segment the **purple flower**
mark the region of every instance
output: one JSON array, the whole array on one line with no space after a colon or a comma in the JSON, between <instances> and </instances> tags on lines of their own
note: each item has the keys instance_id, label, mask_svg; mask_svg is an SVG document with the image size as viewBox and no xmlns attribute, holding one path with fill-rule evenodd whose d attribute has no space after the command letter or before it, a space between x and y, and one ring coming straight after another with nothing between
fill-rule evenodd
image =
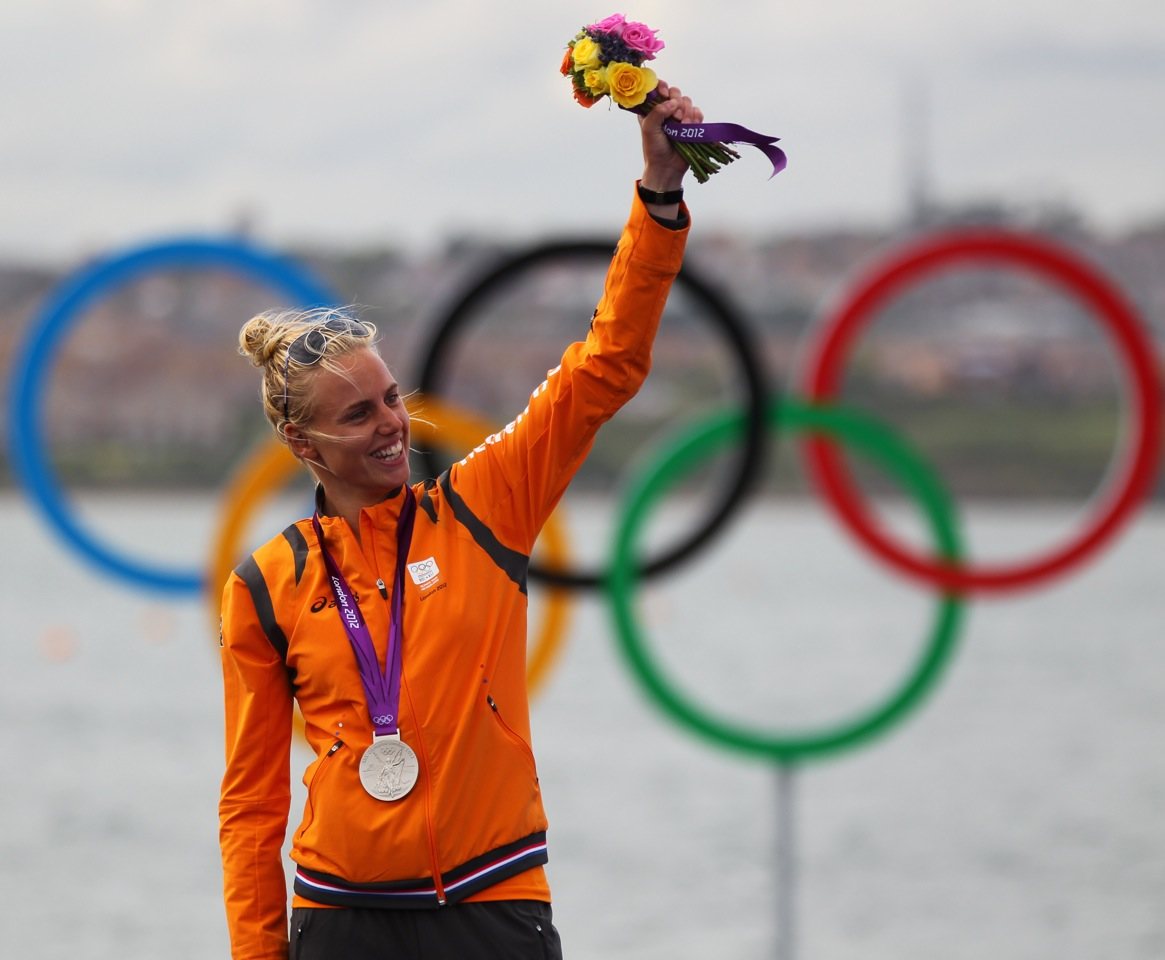
<instances>
[{"instance_id":1,"label":"purple flower","mask_svg":"<svg viewBox=\"0 0 1165 960\"><path fill-rule=\"evenodd\" d=\"M655 53L664 48L665 44L654 36L658 31L653 30L645 24L638 22L629 22L624 24L621 36L622 41L627 47L640 53L648 60L655 59Z\"/></svg>"},{"instance_id":2,"label":"purple flower","mask_svg":"<svg viewBox=\"0 0 1165 960\"><path fill-rule=\"evenodd\" d=\"M627 20L623 14L616 13L609 16L600 21L590 25L586 29L590 31L605 33L614 33L618 34Z\"/></svg>"},{"instance_id":3,"label":"purple flower","mask_svg":"<svg viewBox=\"0 0 1165 960\"><path fill-rule=\"evenodd\" d=\"M588 35L599 45L601 52L601 59L604 63L623 62L631 63L636 66L640 66L644 60L644 56L640 51L634 50L624 43L618 34L611 32L605 33L597 31L592 33L588 31Z\"/></svg>"}]
</instances>

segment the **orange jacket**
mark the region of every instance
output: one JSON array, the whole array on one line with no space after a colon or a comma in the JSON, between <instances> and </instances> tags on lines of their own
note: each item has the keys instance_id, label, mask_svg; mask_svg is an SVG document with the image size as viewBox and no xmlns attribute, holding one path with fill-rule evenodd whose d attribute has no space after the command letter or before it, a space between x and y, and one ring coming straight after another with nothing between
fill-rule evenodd
<instances>
[{"instance_id":1,"label":"orange jacket","mask_svg":"<svg viewBox=\"0 0 1165 960\"><path fill-rule=\"evenodd\" d=\"M303 773L308 799L292 844L297 902L342 906L433 907L466 899L550 899L544 874L546 822L530 737L525 679L527 563L538 532L589 450L597 429L637 392L649 370L651 345L674 277L679 269L687 230L670 230L653 221L637 198L609 270L604 292L585 342L572 344L518 417L435 480L413 485L418 507L409 557L417 572L405 578L403 664L399 721L401 737L418 755L421 774L411 794L393 803L373 799L361 788L357 766L373 732L356 663L337 611L311 521L298 521L254 553L228 578L222 602L222 652L226 709L226 769L219 802L226 911L235 960L287 958L286 882L280 857L288 820L293 697L298 702L315 759ZM342 570L368 624L383 667L390 606L377 581L392 585L396 556L395 523L403 498L398 493L361 513L359 542L342 518L320 517L327 547Z\"/></svg>"}]
</instances>

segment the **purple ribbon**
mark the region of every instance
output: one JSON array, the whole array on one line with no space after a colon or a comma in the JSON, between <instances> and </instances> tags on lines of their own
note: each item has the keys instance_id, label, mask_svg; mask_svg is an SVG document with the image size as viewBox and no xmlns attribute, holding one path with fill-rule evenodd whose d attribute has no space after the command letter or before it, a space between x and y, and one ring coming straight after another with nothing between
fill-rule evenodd
<instances>
[{"instance_id":1,"label":"purple ribbon","mask_svg":"<svg viewBox=\"0 0 1165 960\"><path fill-rule=\"evenodd\" d=\"M412 491L406 483L397 530L397 553L390 612L390 629L384 671L380 670L371 634L343 574L326 548L318 513L313 516L312 522L329 577L340 617L355 655L376 736L396 734L399 728L398 718L402 657L404 577L415 518L416 502Z\"/></svg>"},{"instance_id":2,"label":"purple ribbon","mask_svg":"<svg viewBox=\"0 0 1165 960\"><path fill-rule=\"evenodd\" d=\"M784 151L774 145L779 138L757 133L735 123L675 123L667 120L662 127L667 137L680 142L694 143L701 142L742 143L754 146L768 157L773 167L770 179L786 167L787 159Z\"/></svg>"}]
</instances>

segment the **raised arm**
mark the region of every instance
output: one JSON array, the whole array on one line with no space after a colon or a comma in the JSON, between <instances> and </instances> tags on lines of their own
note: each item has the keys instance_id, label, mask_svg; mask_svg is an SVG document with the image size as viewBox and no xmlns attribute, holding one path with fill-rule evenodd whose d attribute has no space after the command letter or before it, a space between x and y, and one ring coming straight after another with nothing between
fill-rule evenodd
<instances>
[{"instance_id":1,"label":"raised arm","mask_svg":"<svg viewBox=\"0 0 1165 960\"><path fill-rule=\"evenodd\" d=\"M645 204L637 194L606 278L604 289L585 341L569 345L560 363L533 392L528 407L502 430L488 438L449 471L453 488L470 509L509 548L528 554L540 529L590 449L599 427L635 395L649 372L652 344L674 279L681 266L689 219L683 202ZM679 90L660 83L660 93L667 98L640 122L645 170L638 185L661 193L679 189L688 165L673 149L661 126L666 120L699 121L703 114Z\"/></svg>"}]
</instances>

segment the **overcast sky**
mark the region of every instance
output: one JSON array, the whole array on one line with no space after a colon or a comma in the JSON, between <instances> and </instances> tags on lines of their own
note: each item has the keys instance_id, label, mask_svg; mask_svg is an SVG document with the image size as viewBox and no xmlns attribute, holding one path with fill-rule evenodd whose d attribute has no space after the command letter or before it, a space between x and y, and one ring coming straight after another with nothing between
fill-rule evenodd
<instances>
[{"instance_id":1,"label":"overcast sky","mask_svg":"<svg viewBox=\"0 0 1165 960\"><path fill-rule=\"evenodd\" d=\"M697 226L764 234L820 225L885 223L905 212L908 155L924 142L928 181L936 199L955 202L986 198L1028 203L1071 203L1100 228L1119 229L1165 217L1165 12L1159 0L762 0L643 0L621 8L529 0L487 4L474 0L2 0L0 18L0 255L66 260L175 233L225 231L246 212L268 244L427 246L457 232L525 238L551 233L613 231L621 224L640 163L634 118L621 112L577 107L557 70L564 44L582 24L619 10L656 28L667 46L655 62L660 75L694 95L711 120L733 121L782 138L789 170L768 182L764 158L754 150L705 185L688 187Z\"/></svg>"}]
</instances>

